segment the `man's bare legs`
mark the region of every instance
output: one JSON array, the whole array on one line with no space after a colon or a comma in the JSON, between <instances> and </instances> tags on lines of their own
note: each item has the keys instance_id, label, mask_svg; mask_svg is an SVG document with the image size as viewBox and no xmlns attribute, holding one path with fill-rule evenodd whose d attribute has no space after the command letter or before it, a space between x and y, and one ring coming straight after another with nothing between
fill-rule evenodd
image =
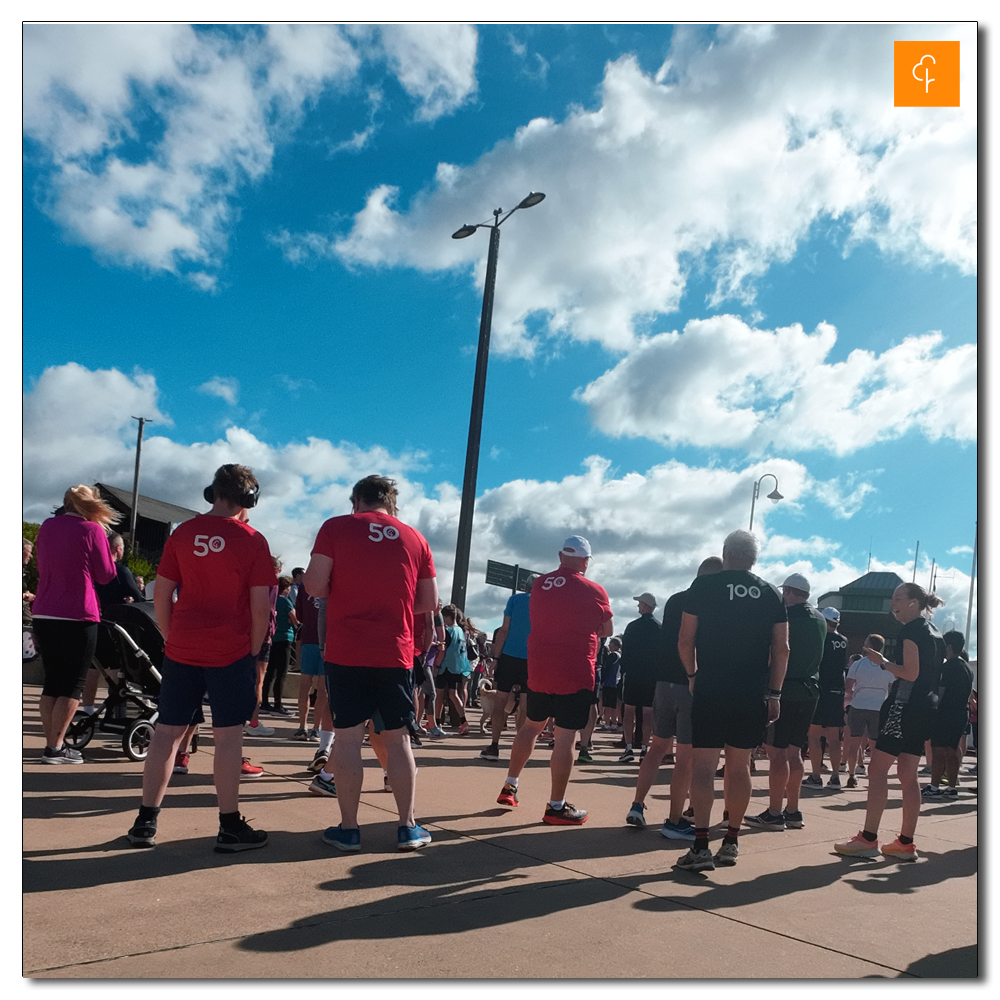
<instances>
[{"instance_id":1,"label":"man's bare legs","mask_svg":"<svg viewBox=\"0 0 1000 1000\"><path fill-rule=\"evenodd\" d=\"M407 728L405 726L394 730L384 730L380 735L386 757L384 767L389 777L397 807L400 825L411 827L415 826L414 815L416 766L413 756Z\"/></svg>"},{"instance_id":2,"label":"man's bare legs","mask_svg":"<svg viewBox=\"0 0 1000 1000\"><path fill-rule=\"evenodd\" d=\"M357 817L363 782L363 764L361 754L365 723L349 728L336 728L334 741L331 754L332 770L336 776L337 798L341 813L341 828L347 830L358 828Z\"/></svg>"},{"instance_id":3,"label":"man's bare legs","mask_svg":"<svg viewBox=\"0 0 1000 1000\"><path fill-rule=\"evenodd\" d=\"M694 825L696 829L708 829L711 825L711 815L715 797L714 780L722 748L707 749L703 748L692 748L692 771L690 795L694 812Z\"/></svg>"}]
</instances>

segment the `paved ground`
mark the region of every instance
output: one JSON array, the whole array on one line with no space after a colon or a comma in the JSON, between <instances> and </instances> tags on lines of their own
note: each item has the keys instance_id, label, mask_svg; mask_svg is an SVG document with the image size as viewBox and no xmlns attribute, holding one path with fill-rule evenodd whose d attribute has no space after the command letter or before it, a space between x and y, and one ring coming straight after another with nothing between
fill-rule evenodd
<instances>
[{"instance_id":1,"label":"paved ground","mask_svg":"<svg viewBox=\"0 0 1000 1000\"><path fill-rule=\"evenodd\" d=\"M619 765L612 736L596 735L596 764L575 769L568 798L591 813L581 828L551 828L539 822L547 796L547 752L541 749L522 777L519 808L511 813L495 805L507 761L491 764L478 760L482 736L452 737L418 748L417 817L435 837L432 846L410 855L395 851L396 814L373 754L368 749L361 812L363 853L343 855L321 843L320 831L340 821L336 801L307 794L312 747L283 738L247 740L247 752L266 775L243 786L242 811L272 836L266 849L232 857L212 852L217 827L210 737L192 758L191 773L173 780L160 819L157 849L131 850L124 838L138 805L142 766L128 761L115 741L98 735L87 749L88 764L75 767L42 766L36 685L24 685L23 974L35 978L482 978L505 972L508 978L816 978L973 977L977 975L977 797L964 791L956 803L925 805L918 829L919 863L843 859L832 853L831 842L854 834L863 818L864 790L803 795L804 830L782 832L744 831L738 867L697 875L670 868L685 847L661 837L655 824L642 832L623 826L638 765ZM647 803L652 825L666 814L668 766ZM884 830L898 833L899 791L892 782ZM766 806L765 762L754 782L753 812Z\"/></svg>"}]
</instances>

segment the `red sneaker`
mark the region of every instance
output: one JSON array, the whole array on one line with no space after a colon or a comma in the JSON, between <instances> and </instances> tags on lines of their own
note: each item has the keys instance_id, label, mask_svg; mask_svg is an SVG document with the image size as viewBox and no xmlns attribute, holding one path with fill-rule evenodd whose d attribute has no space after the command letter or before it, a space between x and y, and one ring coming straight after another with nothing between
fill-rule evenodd
<instances>
[{"instance_id":1,"label":"red sneaker","mask_svg":"<svg viewBox=\"0 0 1000 1000\"><path fill-rule=\"evenodd\" d=\"M834 851L843 856L866 857L876 857L879 853L879 846L877 841L870 841L864 838L861 831L848 841L834 844Z\"/></svg>"},{"instance_id":2,"label":"red sneaker","mask_svg":"<svg viewBox=\"0 0 1000 1000\"><path fill-rule=\"evenodd\" d=\"M891 843L882 845L881 854L900 862L914 862L919 858L914 844L912 843L905 845L901 843L898 837Z\"/></svg>"},{"instance_id":3,"label":"red sneaker","mask_svg":"<svg viewBox=\"0 0 1000 1000\"><path fill-rule=\"evenodd\" d=\"M579 809L566 801L560 810L555 810L551 805L547 805L543 818L543 822L552 825L582 825L586 820L588 815L587 810Z\"/></svg>"},{"instance_id":4,"label":"red sneaker","mask_svg":"<svg viewBox=\"0 0 1000 1000\"><path fill-rule=\"evenodd\" d=\"M505 783L497 800L498 804L513 808L518 806L517 788L509 783Z\"/></svg>"},{"instance_id":5,"label":"red sneaker","mask_svg":"<svg viewBox=\"0 0 1000 1000\"><path fill-rule=\"evenodd\" d=\"M175 761L173 769L173 773L178 774L187 774L189 771L189 760L190 756L188 753L178 751L175 757Z\"/></svg>"},{"instance_id":6,"label":"red sneaker","mask_svg":"<svg viewBox=\"0 0 1000 1000\"><path fill-rule=\"evenodd\" d=\"M469 726L467 721L463 721L458 728L457 733L460 737L468 734L469 730Z\"/></svg>"},{"instance_id":7,"label":"red sneaker","mask_svg":"<svg viewBox=\"0 0 1000 1000\"><path fill-rule=\"evenodd\" d=\"M241 780L248 779L259 778L263 773L263 768L252 764L248 758L243 757L241 768Z\"/></svg>"}]
</instances>

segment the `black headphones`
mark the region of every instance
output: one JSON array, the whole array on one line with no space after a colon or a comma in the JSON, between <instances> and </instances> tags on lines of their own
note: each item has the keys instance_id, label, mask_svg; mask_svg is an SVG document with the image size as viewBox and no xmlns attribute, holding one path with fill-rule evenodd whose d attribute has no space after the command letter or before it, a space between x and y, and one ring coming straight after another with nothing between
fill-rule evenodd
<instances>
[{"instance_id":1,"label":"black headphones","mask_svg":"<svg viewBox=\"0 0 1000 1000\"><path fill-rule=\"evenodd\" d=\"M256 506L258 501L260 488L258 484L248 491L241 494L238 501L238 505L246 509L251 509ZM204 500L210 505L214 504L214 490L212 484L204 488L203 494Z\"/></svg>"}]
</instances>

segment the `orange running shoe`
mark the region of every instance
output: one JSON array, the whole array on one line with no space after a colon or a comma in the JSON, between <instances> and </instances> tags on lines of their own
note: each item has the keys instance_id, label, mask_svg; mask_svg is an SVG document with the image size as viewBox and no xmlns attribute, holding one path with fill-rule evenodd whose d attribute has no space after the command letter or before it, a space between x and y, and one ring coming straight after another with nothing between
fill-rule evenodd
<instances>
[{"instance_id":1,"label":"orange running shoe","mask_svg":"<svg viewBox=\"0 0 1000 1000\"><path fill-rule=\"evenodd\" d=\"M876 857L879 853L879 846L877 840L871 841L864 838L860 830L855 836L848 841L834 844L834 849L839 855L858 857Z\"/></svg>"},{"instance_id":2,"label":"orange running shoe","mask_svg":"<svg viewBox=\"0 0 1000 1000\"><path fill-rule=\"evenodd\" d=\"M252 764L248 758L242 757L241 772L240 776L242 780L258 778L263 774L263 768Z\"/></svg>"},{"instance_id":3,"label":"orange running shoe","mask_svg":"<svg viewBox=\"0 0 1000 1000\"><path fill-rule=\"evenodd\" d=\"M883 845L880 852L885 856L900 862L914 862L919 858L914 844L912 843L905 845L901 843L898 837L892 843Z\"/></svg>"},{"instance_id":4,"label":"orange running shoe","mask_svg":"<svg viewBox=\"0 0 1000 1000\"><path fill-rule=\"evenodd\" d=\"M505 783L497 800L498 804L513 808L518 806L517 790L516 787L509 783Z\"/></svg>"}]
</instances>

